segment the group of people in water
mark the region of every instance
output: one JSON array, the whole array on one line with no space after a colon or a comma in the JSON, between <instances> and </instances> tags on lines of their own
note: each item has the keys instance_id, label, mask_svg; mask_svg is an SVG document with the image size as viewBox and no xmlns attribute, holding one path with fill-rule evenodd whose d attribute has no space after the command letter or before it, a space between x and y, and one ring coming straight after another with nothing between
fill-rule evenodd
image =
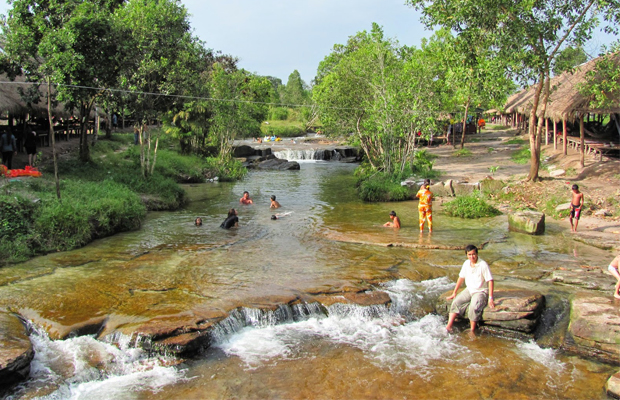
<instances>
[{"instance_id":1,"label":"group of people in water","mask_svg":"<svg viewBox=\"0 0 620 400\"><path fill-rule=\"evenodd\" d=\"M229 229L234 227L238 227L239 218L238 217L238 212L235 208L231 208L228 212L226 219L221 223L220 227L224 229ZM254 203L250 196L248 191L244 191L242 196L238 202L242 205L250 205L254 204ZM280 203L276 199L276 195L270 195L270 209L276 209L281 207ZM271 215L271 219L274 220L280 219L280 218L291 214L291 212L276 214ZM194 222L196 227L202 226L202 217L197 217Z\"/></svg>"},{"instance_id":2,"label":"group of people in water","mask_svg":"<svg viewBox=\"0 0 620 400\"><path fill-rule=\"evenodd\" d=\"M425 223L428 223L429 233L432 233L432 205L433 195L430 189L431 180L426 179L417 193L416 196L419 200L418 206L419 216L419 223L420 233L423 233ZM396 212L392 210L389 214L390 220L382 226L386 227L399 228L401 227L400 219L396 214Z\"/></svg>"}]
</instances>

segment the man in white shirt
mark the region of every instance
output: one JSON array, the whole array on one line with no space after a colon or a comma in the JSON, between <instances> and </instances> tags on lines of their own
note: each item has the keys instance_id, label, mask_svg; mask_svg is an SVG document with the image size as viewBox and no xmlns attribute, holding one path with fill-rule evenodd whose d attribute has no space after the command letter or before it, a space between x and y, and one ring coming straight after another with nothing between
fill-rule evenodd
<instances>
[{"instance_id":1,"label":"man in white shirt","mask_svg":"<svg viewBox=\"0 0 620 400\"><path fill-rule=\"evenodd\" d=\"M470 320L470 328L472 333L474 332L478 321L480 320L484 309L487 304L487 296L490 308L495 308L493 295L494 291L494 282L488 264L483 260L478 258L478 250L476 246L469 244L466 248L466 252L468 259L462 266L453 294L446 299L449 300L454 299L450 308L449 320L446 328L448 332L452 332L452 326L457 315L464 316L469 305L468 319ZM458 290L464 281L467 288L457 295ZM486 286L488 281L488 291Z\"/></svg>"}]
</instances>

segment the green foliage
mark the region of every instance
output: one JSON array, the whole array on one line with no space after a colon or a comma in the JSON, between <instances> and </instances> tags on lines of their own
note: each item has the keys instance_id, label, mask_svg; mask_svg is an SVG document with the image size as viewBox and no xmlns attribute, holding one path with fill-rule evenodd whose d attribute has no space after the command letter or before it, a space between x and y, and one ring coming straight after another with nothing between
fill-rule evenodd
<instances>
[{"instance_id":1,"label":"green foliage","mask_svg":"<svg viewBox=\"0 0 620 400\"><path fill-rule=\"evenodd\" d=\"M261 124L261 133L266 136L291 137L297 137L305 135L305 131L301 122L285 121L269 121L268 120L269 124Z\"/></svg>"},{"instance_id":2,"label":"green foliage","mask_svg":"<svg viewBox=\"0 0 620 400\"><path fill-rule=\"evenodd\" d=\"M542 211L547 215L555 219L559 219L568 217L570 213L570 210L556 211L558 205L566 203L566 197L557 195L551 195L545 202L544 207Z\"/></svg>"},{"instance_id":3,"label":"green foliage","mask_svg":"<svg viewBox=\"0 0 620 400\"><path fill-rule=\"evenodd\" d=\"M191 183L199 183L204 182L204 165L203 158L196 156L183 156L175 151L167 150L160 150L158 154L158 163L156 169L161 175L177 180L178 182Z\"/></svg>"},{"instance_id":4,"label":"green foliage","mask_svg":"<svg viewBox=\"0 0 620 400\"><path fill-rule=\"evenodd\" d=\"M473 194L462 196L457 196L456 199L444 204L444 209L447 214L451 216L470 219L494 216L501 214L501 212L486 202L480 192L474 192Z\"/></svg>"},{"instance_id":5,"label":"green foliage","mask_svg":"<svg viewBox=\"0 0 620 400\"><path fill-rule=\"evenodd\" d=\"M247 169L243 166L241 162L235 159L231 158L224 160L214 157L209 157L205 159L207 175L213 177L219 177L220 182L241 180L247 173Z\"/></svg>"},{"instance_id":6,"label":"green foliage","mask_svg":"<svg viewBox=\"0 0 620 400\"><path fill-rule=\"evenodd\" d=\"M509 140L504 142L504 144L508 144L507 145L511 144L515 144L522 145L526 143L526 141L522 139L517 138L513 138Z\"/></svg>"},{"instance_id":7,"label":"green foliage","mask_svg":"<svg viewBox=\"0 0 620 400\"><path fill-rule=\"evenodd\" d=\"M282 121L287 119L289 114L289 110L287 108L283 107L273 107L270 111L269 115L269 119L272 120L278 120Z\"/></svg>"},{"instance_id":8,"label":"green foliage","mask_svg":"<svg viewBox=\"0 0 620 400\"><path fill-rule=\"evenodd\" d=\"M437 158L437 156L429 152L425 149L415 152L414 158L410 170L404 169L398 177L400 181L411 176L416 176L422 178L426 178L430 179L437 178L440 174L440 172L432 169L434 164L433 160Z\"/></svg>"},{"instance_id":9,"label":"green foliage","mask_svg":"<svg viewBox=\"0 0 620 400\"><path fill-rule=\"evenodd\" d=\"M519 164L527 164L531 159L531 152L529 148L524 148L522 149L517 151L511 155L511 160L516 163Z\"/></svg>"},{"instance_id":10,"label":"green foliage","mask_svg":"<svg viewBox=\"0 0 620 400\"><path fill-rule=\"evenodd\" d=\"M563 72L572 70L575 67L588 61L588 56L584 50L582 46L572 47L573 46L565 48L559 53L554 62L553 70L553 74L557 76Z\"/></svg>"},{"instance_id":11,"label":"green foliage","mask_svg":"<svg viewBox=\"0 0 620 400\"><path fill-rule=\"evenodd\" d=\"M368 202L402 201L411 198L407 186L400 186L400 181L391 176L379 173L377 173L360 182L358 188L358 194L361 199Z\"/></svg>"},{"instance_id":12,"label":"green foliage","mask_svg":"<svg viewBox=\"0 0 620 400\"><path fill-rule=\"evenodd\" d=\"M489 168L489 170L494 176L494 173L501 167L499 166L493 166Z\"/></svg>"},{"instance_id":13,"label":"green foliage","mask_svg":"<svg viewBox=\"0 0 620 400\"><path fill-rule=\"evenodd\" d=\"M580 93L585 97L591 99L589 106L593 108L599 108L603 109L616 107L620 93L620 56L618 52L620 49L620 41L611 50L608 54L600 58L596 63L595 68L587 72L585 82L579 84L578 88Z\"/></svg>"},{"instance_id":14,"label":"green foliage","mask_svg":"<svg viewBox=\"0 0 620 400\"><path fill-rule=\"evenodd\" d=\"M453 156L458 157L469 157L473 154L469 149L463 148L464 149L460 149L453 152Z\"/></svg>"}]
</instances>

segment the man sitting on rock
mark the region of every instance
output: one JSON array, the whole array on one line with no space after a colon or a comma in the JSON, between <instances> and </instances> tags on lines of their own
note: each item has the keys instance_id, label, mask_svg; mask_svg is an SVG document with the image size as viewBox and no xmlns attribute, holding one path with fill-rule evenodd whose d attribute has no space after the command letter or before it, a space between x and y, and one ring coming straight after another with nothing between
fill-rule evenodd
<instances>
[{"instance_id":1,"label":"man sitting on rock","mask_svg":"<svg viewBox=\"0 0 620 400\"><path fill-rule=\"evenodd\" d=\"M453 294L446 299L449 300L454 299L450 308L449 319L446 328L448 332L452 332L452 327L457 315L464 316L469 305L468 319L470 320L470 327L471 333L475 332L477 323L481 318L484 309L487 304L487 296L490 308L495 308L493 296L494 290L494 285L493 278L488 265L484 260L478 258L478 248L474 245L469 245L465 248L468 259L464 263L461 269ZM467 288L457 295L458 290L464 282ZM488 281L488 291L486 286Z\"/></svg>"}]
</instances>

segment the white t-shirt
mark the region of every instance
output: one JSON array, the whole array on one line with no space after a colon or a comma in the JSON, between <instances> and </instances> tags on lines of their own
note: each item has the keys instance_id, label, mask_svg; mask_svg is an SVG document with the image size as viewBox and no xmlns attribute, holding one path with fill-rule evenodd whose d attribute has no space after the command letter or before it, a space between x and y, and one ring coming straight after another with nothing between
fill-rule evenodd
<instances>
[{"instance_id":1,"label":"white t-shirt","mask_svg":"<svg viewBox=\"0 0 620 400\"><path fill-rule=\"evenodd\" d=\"M466 260L463 265L459 274L459 277L465 279L466 286L470 293L471 294L481 292L488 293L488 287L484 284L487 282L493 280L493 278L488 265L484 260L478 258L478 262L472 268L470 265L470 259Z\"/></svg>"}]
</instances>

